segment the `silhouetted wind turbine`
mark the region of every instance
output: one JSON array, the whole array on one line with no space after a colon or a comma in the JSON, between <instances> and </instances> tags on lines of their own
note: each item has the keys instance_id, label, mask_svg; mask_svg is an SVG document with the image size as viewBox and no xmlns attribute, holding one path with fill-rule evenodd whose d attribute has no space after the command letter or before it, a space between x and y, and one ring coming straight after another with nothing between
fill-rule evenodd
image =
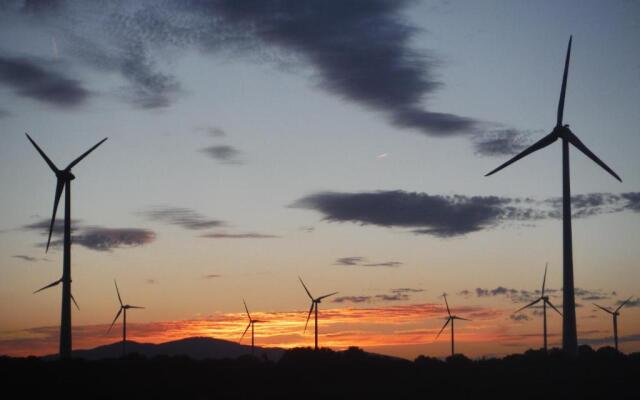
<instances>
[{"instance_id":1,"label":"silhouetted wind turbine","mask_svg":"<svg viewBox=\"0 0 640 400\"><path fill-rule=\"evenodd\" d=\"M65 169L59 170L55 165L28 134L24 133L55 174L57 179L56 191L55 193L53 211L46 248L46 252L48 251L54 226L57 209L63 190L65 191L65 205L64 228L63 251L63 271L62 278L40 289L36 292L55 286L62 282L62 296L61 319L59 352L61 359L67 359L71 358L72 343L71 320L71 301L75 302L71 293L71 182L75 177L70 170L108 138L103 139L69 164Z\"/></svg>"},{"instance_id":2,"label":"silhouetted wind turbine","mask_svg":"<svg viewBox=\"0 0 640 400\"><path fill-rule=\"evenodd\" d=\"M569 125L563 125L563 114L572 40L570 36L566 57L562 84L557 113L557 122L552 132L535 143L497 168L484 176L489 176L524 157L553 143L558 139L562 139L562 166L563 188L563 351L573 355L577 355L577 335L574 288L572 250L571 209L569 154L569 144L571 144L621 182L621 178L582 143L580 139L569 129Z\"/></svg>"},{"instance_id":3,"label":"silhouetted wind turbine","mask_svg":"<svg viewBox=\"0 0 640 400\"><path fill-rule=\"evenodd\" d=\"M144 309L144 307L136 306L125 304L123 304L118 288L117 283L114 279L115 288L116 286L117 296L120 304L120 308L107 332L108 334L118 319L122 312L123 314L123 337L122 346L123 358L126 354L126 335L127 313L127 309Z\"/></svg>"},{"instance_id":4,"label":"silhouetted wind turbine","mask_svg":"<svg viewBox=\"0 0 640 400\"><path fill-rule=\"evenodd\" d=\"M244 299L243 300L244 305L249 321L249 322L246 328L241 337L239 342L243 341L242 340L249 328L251 328L251 349L252 355L254 352L254 324L256 323L260 323L265 322L265 321L253 319L250 314L246 303Z\"/></svg>"},{"instance_id":5,"label":"silhouetted wind turbine","mask_svg":"<svg viewBox=\"0 0 640 400\"><path fill-rule=\"evenodd\" d=\"M620 309L630 301L632 297L630 297L625 301L617 308L613 311L612 311L608 308L603 307L597 304L593 303L595 306L612 315L613 319L613 327L614 337L615 349L618 350L618 332L617 319L620 314L619 313Z\"/></svg>"},{"instance_id":6,"label":"silhouetted wind turbine","mask_svg":"<svg viewBox=\"0 0 640 400\"><path fill-rule=\"evenodd\" d=\"M443 294L447 310L448 317L444 325L434 340L437 340L448 324L451 322L451 353L452 357L455 353L454 336L454 320L472 321L471 320L456 316L451 314L446 297L446 294Z\"/></svg>"},{"instance_id":7,"label":"silhouetted wind turbine","mask_svg":"<svg viewBox=\"0 0 640 400\"><path fill-rule=\"evenodd\" d=\"M306 331L311 314L315 310L315 345L314 349L318 351L318 304L320 304L322 300L326 298L334 295L339 292L335 292L321 296L317 298L314 298L300 277L299 279L306 292L311 300L311 305L305 325L304 332Z\"/></svg>"},{"instance_id":8,"label":"silhouetted wind turbine","mask_svg":"<svg viewBox=\"0 0 640 400\"><path fill-rule=\"evenodd\" d=\"M562 316L562 313L549 301L549 296L545 296L545 288L546 278L548 263L545 267L545 271L543 279L542 288L540 297L527 305L517 310L514 314L516 314L528 308L533 306L541 301L543 302L543 326L544 348L544 352L547 353L547 317L546 306L549 305L553 309L560 315Z\"/></svg>"}]
</instances>

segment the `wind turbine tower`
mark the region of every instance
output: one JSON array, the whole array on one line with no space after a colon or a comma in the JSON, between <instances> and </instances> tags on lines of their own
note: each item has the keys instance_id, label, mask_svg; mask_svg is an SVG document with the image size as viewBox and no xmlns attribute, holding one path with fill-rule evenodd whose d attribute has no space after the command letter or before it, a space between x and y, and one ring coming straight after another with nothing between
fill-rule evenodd
<instances>
[{"instance_id":1,"label":"wind turbine tower","mask_svg":"<svg viewBox=\"0 0 640 400\"><path fill-rule=\"evenodd\" d=\"M55 286L62 282L62 297L59 354L61 359L70 359L72 348L71 311L71 302L75 302L71 293L71 181L76 178L70 170L108 138L103 139L69 164L65 169L59 170L56 166L30 136L25 133L28 139L33 145L54 173L57 180L52 217L45 251L47 252L50 245L58 205L64 189L65 196L64 234L63 241L63 271L61 279L46 286L36 292Z\"/></svg>"}]
</instances>

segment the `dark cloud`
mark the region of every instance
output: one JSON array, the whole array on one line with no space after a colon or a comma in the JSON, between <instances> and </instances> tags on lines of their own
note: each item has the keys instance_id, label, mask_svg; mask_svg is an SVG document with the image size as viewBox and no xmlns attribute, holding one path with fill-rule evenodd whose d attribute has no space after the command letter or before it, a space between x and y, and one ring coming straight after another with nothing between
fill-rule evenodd
<instances>
[{"instance_id":1,"label":"dark cloud","mask_svg":"<svg viewBox=\"0 0 640 400\"><path fill-rule=\"evenodd\" d=\"M534 221L561 217L561 202L556 198L539 201L527 198L514 198L491 196L441 195L430 195L426 193L398 191L361 192L357 193L322 192L306 196L293 203L290 207L316 210L324 215L324 219L331 222L348 222L386 227L410 228L414 233L430 235L443 238L463 235L485 229L489 229L508 222ZM618 194L607 194L601 193L573 196L575 203L574 209L576 218L629 210L636 212L640 209L640 192Z\"/></svg>"},{"instance_id":2,"label":"dark cloud","mask_svg":"<svg viewBox=\"0 0 640 400\"><path fill-rule=\"evenodd\" d=\"M392 294L387 294L377 295L376 294L375 299L382 301L390 302L397 301L404 301L409 300L410 296L408 294L404 293L394 293Z\"/></svg>"},{"instance_id":3,"label":"dark cloud","mask_svg":"<svg viewBox=\"0 0 640 400\"><path fill-rule=\"evenodd\" d=\"M86 227L78 234L72 236L72 243L77 244L92 250L101 251L109 251L119 248L129 248L142 246L153 242L157 235L152 231L144 229L132 228L114 228L92 227ZM51 246L62 246L62 240L51 241Z\"/></svg>"},{"instance_id":4,"label":"dark cloud","mask_svg":"<svg viewBox=\"0 0 640 400\"><path fill-rule=\"evenodd\" d=\"M317 86L334 95L385 115L393 125L414 130L426 135L440 136L481 134L478 152L500 154L513 149L515 141L505 136L500 143L490 137L483 142L483 131L492 132L489 124L464 116L431 110L427 102L443 85L436 77L438 60L429 50L413 48L412 43L420 29L410 24L405 14L411 1L363 0L349 0L326 2L311 0L284 1L166 0L160 8L155 1L139 1L132 5L119 2L75 2L58 0L55 6L29 6L30 13L38 16L38 24L46 22L65 38L77 57L95 68L118 73L129 82L126 89L133 103L144 108L166 107L175 99L181 90L176 78L157 69L157 58L170 60L189 47L225 57L246 58L259 62L271 62L310 66Z\"/></svg>"},{"instance_id":5,"label":"dark cloud","mask_svg":"<svg viewBox=\"0 0 640 400\"><path fill-rule=\"evenodd\" d=\"M519 314L513 315L513 314L509 316L510 319L514 321L525 321L529 320L529 317L525 314Z\"/></svg>"},{"instance_id":6,"label":"dark cloud","mask_svg":"<svg viewBox=\"0 0 640 400\"><path fill-rule=\"evenodd\" d=\"M357 257L348 257L338 258L335 263L334 265L352 266L357 265L365 259L363 257L359 257L355 256Z\"/></svg>"},{"instance_id":7,"label":"dark cloud","mask_svg":"<svg viewBox=\"0 0 640 400\"><path fill-rule=\"evenodd\" d=\"M222 276L218 274L207 274L209 275L205 275L201 278L204 279L212 279L219 278Z\"/></svg>"},{"instance_id":8,"label":"dark cloud","mask_svg":"<svg viewBox=\"0 0 640 400\"><path fill-rule=\"evenodd\" d=\"M135 228L108 228L96 226L83 226L77 220L72 220L72 244L77 244L92 250L101 251L110 251L117 248L128 248L141 246L150 243L155 240L156 235L153 231ZM23 226L23 229L37 231L44 236L48 236L50 219L43 219L37 222ZM53 233L53 238L51 242L52 247L61 247L63 243L62 237L64 228L64 223L60 220L56 220ZM39 246L46 246L46 243L40 243Z\"/></svg>"},{"instance_id":9,"label":"dark cloud","mask_svg":"<svg viewBox=\"0 0 640 400\"><path fill-rule=\"evenodd\" d=\"M490 131L480 135L476 135L473 140L474 144L475 153L485 156L500 156L513 155L522 151L530 144L529 136L530 132L523 132L510 128L512 129L503 129Z\"/></svg>"},{"instance_id":10,"label":"dark cloud","mask_svg":"<svg viewBox=\"0 0 640 400\"><path fill-rule=\"evenodd\" d=\"M210 233L199 236L205 238L218 239L261 239L280 238L280 236L268 234L265 234L250 232L248 233L239 233L235 234L229 233Z\"/></svg>"},{"instance_id":11,"label":"dark cloud","mask_svg":"<svg viewBox=\"0 0 640 400\"><path fill-rule=\"evenodd\" d=\"M28 224L23 226L22 229L27 230L39 231L40 234L44 235L48 235L50 227L51 219L42 219L38 221L30 224ZM53 235L62 235L64 232L64 220L57 218L54 223L53 231ZM71 219L71 229L72 233L76 230L78 225L81 224L81 220Z\"/></svg>"},{"instance_id":12,"label":"dark cloud","mask_svg":"<svg viewBox=\"0 0 640 400\"><path fill-rule=\"evenodd\" d=\"M404 263L396 261L376 262L367 262L365 257L351 256L353 257L347 257L339 258L335 261L334 265L347 266L352 266L375 267L398 267Z\"/></svg>"},{"instance_id":13,"label":"dark cloud","mask_svg":"<svg viewBox=\"0 0 640 400\"><path fill-rule=\"evenodd\" d=\"M433 76L433 61L426 55L411 48L410 41L418 30L406 23L402 15L408 1L358 0L331 2L322 2L306 0L292 1L251 1L247 2L223 1L204 2L193 0L194 9L216 16L220 16L237 31L248 33L264 42L293 52L314 67L319 86L336 95L389 115L392 122L399 126L413 128L430 135L454 134L469 131L474 127L475 122L471 119L451 114L430 112L424 109L424 99L442 85Z\"/></svg>"},{"instance_id":14,"label":"dark cloud","mask_svg":"<svg viewBox=\"0 0 640 400\"><path fill-rule=\"evenodd\" d=\"M33 257L25 255L12 255L12 258L15 258L30 262L34 262L38 261L38 258Z\"/></svg>"},{"instance_id":15,"label":"dark cloud","mask_svg":"<svg viewBox=\"0 0 640 400\"><path fill-rule=\"evenodd\" d=\"M339 222L350 222L388 227L413 228L413 232L441 237L457 236L495 226L503 219L508 217L526 219L528 215L526 210L521 212L508 205L512 203L510 199L493 196L479 196L471 197L460 195L446 196L400 191L380 191L376 192L349 193L323 192L310 195L295 202L291 207L313 209L324 214L325 220Z\"/></svg>"},{"instance_id":16,"label":"dark cloud","mask_svg":"<svg viewBox=\"0 0 640 400\"><path fill-rule=\"evenodd\" d=\"M388 293L375 295L371 296L367 295L345 296L338 297L333 300L334 303L362 303L376 301L390 302L399 301L405 301L410 299L411 294L416 293L423 292L425 289L405 288L393 288L395 289L390 289Z\"/></svg>"},{"instance_id":17,"label":"dark cloud","mask_svg":"<svg viewBox=\"0 0 640 400\"><path fill-rule=\"evenodd\" d=\"M342 297L337 297L331 302L336 303L361 303L370 302L372 298L370 297L372 296L340 296Z\"/></svg>"},{"instance_id":18,"label":"dark cloud","mask_svg":"<svg viewBox=\"0 0 640 400\"><path fill-rule=\"evenodd\" d=\"M613 337L600 337L598 338L580 338L579 341L580 344L584 344L592 346L605 345L613 345ZM633 334L635 335L619 336L619 343L635 342L640 341L640 334Z\"/></svg>"},{"instance_id":19,"label":"dark cloud","mask_svg":"<svg viewBox=\"0 0 640 400\"><path fill-rule=\"evenodd\" d=\"M157 284L157 280L153 278L150 278L146 280L146 283L152 285L153 285Z\"/></svg>"},{"instance_id":20,"label":"dark cloud","mask_svg":"<svg viewBox=\"0 0 640 400\"><path fill-rule=\"evenodd\" d=\"M152 220L158 221L174 225L180 226L186 229L193 230L201 230L226 226L224 221L209 218L199 213L192 209L179 207L154 207L147 210L136 213Z\"/></svg>"},{"instance_id":21,"label":"dark cloud","mask_svg":"<svg viewBox=\"0 0 640 400\"><path fill-rule=\"evenodd\" d=\"M420 293L425 291L424 289L408 288L394 288L396 289L391 289L391 292L394 293Z\"/></svg>"},{"instance_id":22,"label":"dark cloud","mask_svg":"<svg viewBox=\"0 0 640 400\"><path fill-rule=\"evenodd\" d=\"M230 164L235 165L242 164L240 157L240 151L233 147L228 145L213 145L215 146L210 146L203 149L201 151L210 157L224 164Z\"/></svg>"},{"instance_id":23,"label":"dark cloud","mask_svg":"<svg viewBox=\"0 0 640 400\"><path fill-rule=\"evenodd\" d=\"M91 93L83 87L80 81L69 78L62 73L48 67L53 63L19 57L12 57L0 55L0 83L12 89L16 95L29 98L48 104L65 108L75 107L85 102Z\"/></svg>"}]
</instances>

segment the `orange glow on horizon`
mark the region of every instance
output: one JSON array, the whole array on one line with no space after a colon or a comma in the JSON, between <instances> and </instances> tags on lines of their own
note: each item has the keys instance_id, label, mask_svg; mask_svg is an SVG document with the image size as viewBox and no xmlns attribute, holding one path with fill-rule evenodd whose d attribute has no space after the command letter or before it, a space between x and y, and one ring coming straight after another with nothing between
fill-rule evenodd
<instances>
[{"instance_id":1,"label":"orange glow on horizon","mask_svg":"<svg viewBox=\"0 0 640 400\"><path fill-rule=\"evenodd\" d=\"M448 356L450 333L449 326L435 343L435 337L445 320L446 310L439 304L421 304L368 308L342 308L320 310L319 321L319 341L321 346L340 350L353 345L374 351L378 348L412 346L411 356L429 353L433 356ZM474 321L456 324L456 343L459 350L474 356L482 354L471 348L470 344L483 349L493 349L492 354L504 354L539 346L540 333L517 334L511 332L512 324L507 323L504 317L510 314L511 310L482 307L460 307L456 310ZM208 337L237 342L248 323L246 314L241 313L222 313L199 319L128 324L128 340L147 343L159 343L191 337ZM284 312L252 312L253 317L264 322L255 325L256 346L288 348L311 346L313 342L313 315L305 335L303 330L308 311ZM53 354L57 352L59 327L52 326L33 328L11 332L3 332L0 338L0 354L20 356ZM109 335L105 334L109 324L74 326L74 348L79 349L100 346L119 340L121 333L121 324L116 325ZM551 333L549 337L552 344L559 338L557 333ZM245 336L242 344L250 344L250 336ZM401 351L389 351L393 353L409 357ZM506 346L496 351L499 345Z\"/></svg>"}]
</instances>

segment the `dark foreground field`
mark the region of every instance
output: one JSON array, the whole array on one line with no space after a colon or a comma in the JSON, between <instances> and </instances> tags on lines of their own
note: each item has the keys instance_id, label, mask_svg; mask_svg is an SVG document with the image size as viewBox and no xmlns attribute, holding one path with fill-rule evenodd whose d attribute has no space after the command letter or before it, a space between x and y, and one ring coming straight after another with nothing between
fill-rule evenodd
<instances>
[{"instance_id":1,"label":"dark foreground field","mask_svg":"<svg viewBox=\"0 0 640 400\"><path fill-rule=\"evenodd\" d=\"M127 358L95 361L74 360L70 362L47 361L36 358L16 358L0 357L0 382L4 398L21 399L41 398L124 399L244 399L321 398L325 399L406 398L470 399L587 398L597 399L640 398L640 353L622 355L609 348L594 351L582 346L579 358L565 359L556 349L547 356L533 351L500 359L488 359L473 361L461 356L442 361L419 356L414 362L368 354L356 348L341 352L326 350L315 352L308 349L296 349L285 352L278 362L245 356L236 359L218 360L194 360L181 356L145 358L134 354Z\"/></svg>"}]
</instances>

